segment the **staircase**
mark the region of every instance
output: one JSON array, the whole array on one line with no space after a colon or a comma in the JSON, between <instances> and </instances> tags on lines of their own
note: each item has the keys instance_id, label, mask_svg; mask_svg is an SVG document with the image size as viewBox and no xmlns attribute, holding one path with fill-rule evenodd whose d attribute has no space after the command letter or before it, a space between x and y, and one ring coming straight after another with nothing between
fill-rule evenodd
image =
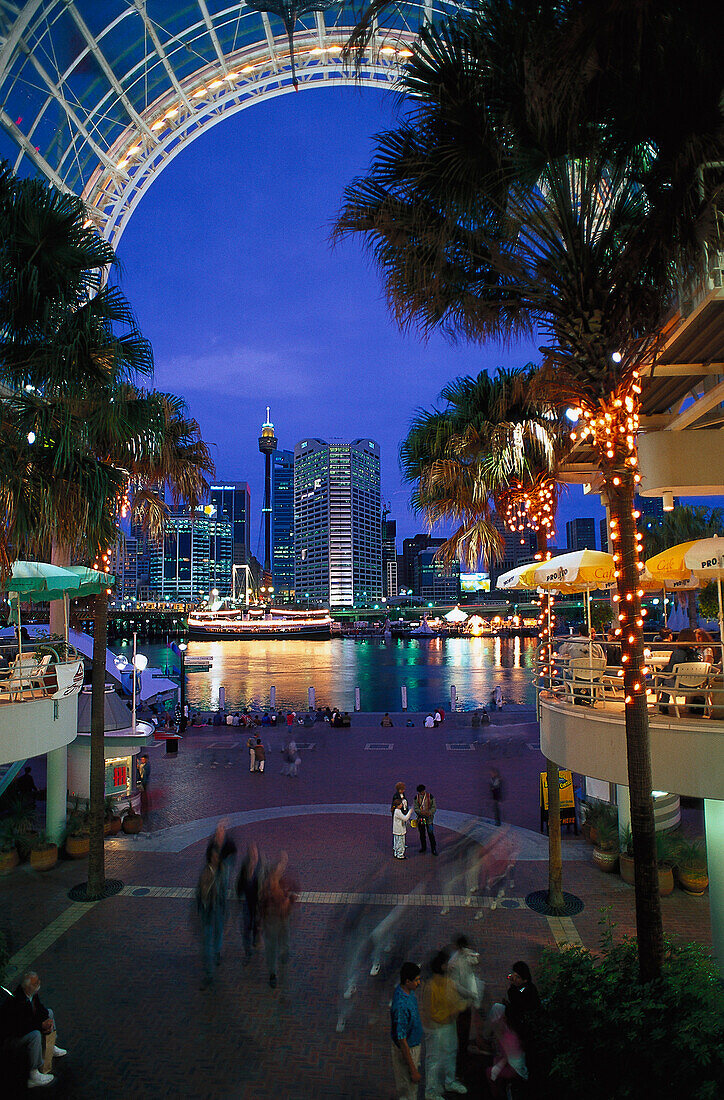
<instances>
[{"instance_id":1,"label":"staircase","mask_svg":"<svg viewBox=\"0 0 724 1100\"><path fill-rule=\"evenodd\" d=\"M0 798L20 772L26 762L25 759L8 764L0 765Z\"/></svg>"}]
</instances>

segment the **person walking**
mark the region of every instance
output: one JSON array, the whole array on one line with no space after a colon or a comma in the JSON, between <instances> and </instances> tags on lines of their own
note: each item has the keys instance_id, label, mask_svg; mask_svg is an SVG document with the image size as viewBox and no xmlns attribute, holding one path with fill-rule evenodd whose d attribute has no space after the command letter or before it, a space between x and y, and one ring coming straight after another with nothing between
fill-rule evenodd
<instances>
[{"instance_id":1,"label":"person walking","mask_svg":"<svg viewBox=\"0 0 724 1100\"><path fill-rule=\"evenodd\" d=\"M422 1078L419 1069L423 1031L417 999L415 994L420 984L420 968L416 963L407 961L401 967L399 985L395 988L390 1006L391 1028L391 1054L396 1093L398 1100L417 1100L418 1084Z\"/></svg>"},{"instance_id":2,"label":"person walking","mask_svg":"<svg viewBox=\"0 0 724 1100\"><path fill-rule=\"evenodd\" d=\"M502 780L499 771L495 768L490 768L490 794L493 805L494 818L496 826L501 826L501 804L503 796Z\"/></svg>"},{"instance_id":3,"label":"person walking","mask_svg":"<svg viewBox=\"0 0 724 1100\"><path fill-rule=\"evenodd\" d=\"M470 1000L462 998L448 972L448 957L446 952L442 951L436 954L431 963L432 976L425 986L423 994L423 1020L426 1043L425 1075L426 1079L426 1100L442 1100L443 1092L467 1093L467 1087L456 1078L456 1064L458 1041L456 1022L459 1014L469 1007Z\"/></svg>"},{"instance_id":4,"label":"person walking","mask_svg":"<svg viewBox=\"0 0 724 1100\"><path fill-rule=\"evenodd\" d=\"M484 992L485 984L475 972L479 964L479 954L471 949L467 937L460 934L454 941L454 948L448 964L448 974L453 981L460 997L469 1002L467 1008L460 1012L456 1020L457 1038L457 1070L458 1076L465 1065L470 1037L472 1018L472 1009L480 1009Z\"/></svg>"},{"instance_id":5,"label":"person walking","mask_svg":"<svg viewBox=\"0 0 724 1100\"><path fill-rule=\"evenodd\" d=\"M215 952L215 962L218 967L221 962L221 954L223 947L223 940L227 911L227 902L237 851L235 842L227 833L225 821L221 820L217 825L214 833L207 846L206 855L207 864L212 863L212 855L217 856L214 865L216 869L217 883L217 901L215 909L215 917L217 924L214 934Z\"/></svg>"},{"instance_id":6,"label":"person walking","mask_svg":"<svg viewBox=\"0 0 724 1100\"><path fill-rule=\"evenodd\" d=\"M282 852L278 861L268 871L263 880L259 897L261 921L264 939L266 961L269 972L269 984L272 989L277 987L279 966L287 966L290 948L289 925L293 905L296 900L296 888L286 874L288 863L288 856L286 852Z\"/></svg>"},{"instance_id":7,"label":"person walking","mask_svg":"<svg viewBox=\"0 0 724 1100\"><path fill-rule=\"evenodd\" d=\"M151 775L151 766L149 757L147 753L143 752L139 758L137 768L137 785L140 795L141 812L144 817L147 817L149 808L148 788Z\"/></svg>"},{"instance_id":8,"label":"person walking","mask_svg":"<svg viewBox=\"0 0 724 1100\"><path fill-rule=\"evenodd\" d=\"M265 757L266 753L264 744L258 735L255 739L254 749L255 761L255 770L262 773L264 772L265 762Z\"/></svg>"},{"instance_id":9,"label":"person walking","mask_svg":"<svg viewBox=\"0 0 724 1100\"><path fill-rule=\"evenodd\" d=\"M240 924L246 960L250 959L259 939L259 897L263 876L263 866L256 843L251 842L241 866L236 885L236 891L241 907Z\"/></svg>"},{"instance_id":10,"label":"person walking","mask_svg":"<svg viewBox=\"0 0 724 1100\"><path fill-rule=\"evenodd\" d=\"M403 809L403 802L400 796L396 795L393 801L392 814L393 848L394 857L398 859L405 859L405 842L407 826L414 812L414 805L405 813Z\"/></svg>"},{"instance_id":11,"label":"person walking","mask_svg":"<svg viewBox=\"0 0 724 1100\"><path fill-rule=\"evenodd\" d=\"M200 988L204 990L213 987L214 977L214 961L220 959L223 931L223 913L220 900L221 890L219 867L219 857L217 849L212 849L198 882L196 892L196 904L201 923L202 935L203 964L204 974Z\"/></svg>"},{"instance_id":12,"label":"person walking","mask_svg":"<svg viewBox=\"0 0 724 1100\"><path fill-rule=\"evenodd\" d=\"M433 794L427 791L424 784L418 784L414 807L420 839L420 852L425 853L427 849L427 839L429 835L430 849L433 856L437 856L437 848L434 830L434 818L436 811L436 802Z\"/></svg>"}]
</instances>

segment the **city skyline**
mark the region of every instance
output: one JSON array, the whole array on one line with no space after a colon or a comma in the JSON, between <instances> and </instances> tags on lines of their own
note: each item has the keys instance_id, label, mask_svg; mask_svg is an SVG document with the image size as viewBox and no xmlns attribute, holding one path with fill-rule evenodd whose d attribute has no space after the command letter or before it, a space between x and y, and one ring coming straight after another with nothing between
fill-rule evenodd
<instances>
[{"instance_id":1,"label":"city skyline","mask_svg":"<svg viewBox=\"0 0 724 1100\"><path fill-rule=\"evenodd\" d=\"M513 347L450 345L437 335L424 342L416 332L400 333L390 317L378 278L356 240L331 248L328 237L346 185L369 165L374 134L393 125L397 112L392 94L346 87L278 98L243 112L203 136L171 162L137 208L119 245L123 287L156 354L155 387L184 395L214 452L217 482L248 481L252 496L250 548L259 552L264 471L256 440L268 403L281 449L291 450L304 437L351 439L367 435L379 441L382 457L382 498L398 523L398 541L425 527L409 508L409 488L402 484L397 459L399 445L417 408L432 408L442 388L456 377L541 360L534 342ZM585 497L578 486L564 492L559 526L575 515L603 516L598 497ZM162 240L163 248L148 249L152 240Z\"/></svg>"}]
</instances>

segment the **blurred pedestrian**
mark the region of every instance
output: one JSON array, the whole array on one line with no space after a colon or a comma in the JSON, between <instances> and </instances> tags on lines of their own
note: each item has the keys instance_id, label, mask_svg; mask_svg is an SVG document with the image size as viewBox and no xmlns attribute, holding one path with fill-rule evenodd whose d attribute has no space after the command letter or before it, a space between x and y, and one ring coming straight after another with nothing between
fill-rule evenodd
<instances>
[{"instance_id":1,"label":"blurred pedestrian","mask_svg":"<svg viewBox=\"0 0 724 1100\"><path fill-rule=\"evenodd\" d=\"M212 987L214 979L214 961L220 958L222 944L224 912L220 898L221 892L218 851L213 848L198 881L196 892L196 904L201 923L202 934L204 975L201 985L202 991Z\"/></svg>"},{"instance_id":2,"label":"blurred pedestrian","mask_svg":"<svg viewBox=\"0 0 724 1100\"><path fill-rule=\"evenodd\" d=\"M494 819L496 826L501 826L501 804L503 796L503 791L502 780L499 771L494 767L490 769L490 794L493 806Z\"/></svg>"},{"instance_id":3,"label":"blurred pedestrian","mask_svg":"<svg viewBox=\"0 0 724 1100\"><path fill-rule=\"evenodd\" d=\"M436 811L436 802L433 794L427 791L424 784L418 784L417 793L414 803L414 808L420 839L420 849L423 854L427 849L427 837L429 836L431 854L437 856L437 848L434 830L434 818Z\"/></svg>"},{"instance_id":4,"label":"blurred pedestrian","mask_svg":"<svg viewBox=\"0 0 724 1100\"><path fill-rule=\"evenodd\" d=\"M472 1008L479 1009L481 1005L485 987L483 982L476 973L479 962L479 954L471 949L467 936L459 935L454 942L454 947L448 966L448 973L454 984L459 995L468 1002L467 1007L459 1013L456 1023L457 1035L457 1073L461 1073L466 1060L472 1020Z\"/></svg>"},{"instance_id":5,"label":"blurred pedestrian","mask_svg":"<svg viewBox=\"0 0 724 1100\"><path fill-rule=\"evenodd\" d=\"M264 938L265 954L269 975L269 985L274 989L277 985L279 967L287 965L290 948L289 925L292 910L296 897L295 885L286 874L288 863L288 855L283 851L278 861L268 869L261 885L259 900L261 922Z\"/></svg>"},{"instance_id":6,"label":"blurred pedestrian","mask_svg":"<svg viewBox=\"0 0 724 1100\"><path fill-rule=\"evenodd\" d=\"M444 1092L466 1094L468 1090L456 1077L456 1063L458 1044L456 1021L459 1014L469 1007L470 999L461 997L448 971L448 954L440 950L431 961L432 976L424 987L422 1011L426 1042L425 1076L426 1080L426 1100L441 1100Z\"/></svg>"},{"instance_id":7,"label":"blurred pedestrian","mask_svg":"<svg viewBox=\"0 0 724 1100\"><path fill-rule=\"evenodd\" d=\"M414 807L412 807L405 813L403 809L403 805L402 798L397 794L393 800L392 815L393 847L393 854L396 859L405 859L405 842L407 826L414 812Z\"/></svg>"},{"instance_id":8,"label":"blurred pedestrian","mask_svg":"<svg viewBox=\"0 0 724 1100\"><path fill-rule=\"evenodd\" d=\"M259 897L263 874L263 868L257 845L253 841L249 846L241 866L236 885L236 891L241 907L240 924L246 959L251 958L254 948L258 945L259 935Z\"/></svg>"},{"instance_id":9,"label":"blurred pedestrian","mask_svg":"<svg viewBox=\"0 0 724 1100\"><path fill-rule=\"evenodd\" d=\"M227 910L228 895L237 852L236 844L231 837L227 834L225 821L221 820L217 825L214 833L207 846L206 855L207 864L211 862L213 854L217 855L215 865L217 878L218 892L218 902L216 910L216 918L218 926L215 933L215 960L217 967L221 962L221 954L223 947L223 939Z\"/></svg>"},{"instance_id":10,"label":"blurred pedestrian","mask_svg":"<svg viewBox=\"0 0 724 1100\"><path fill-rule=\"evenodd\" d=\"M509 1011L503 1004L494 1004L488 1017L491 1026L495 1045L494 1064L486 1069L492 1097L501 1100L508 1095L507 1088L513 1081L528 1081L528 1070L524 1050L519 1036L511 1024L509 1018Z\"/></svg>"},{"instance_id":11,"label":"blurred pedestrian","mask_svg":"<svg viewBox=\"0 0 724 1100\"><path fill-rule=\"evenodd\" d=\"M249 751L249 760L250 758L249 771L252 772L255 770L256 756L255 752L256 738L253 734L248 737L246 744Z\"/></svg>"},{"instance_id":12,"label":"blurred pedestrian","mask_svg":"<svg viewBox=\"0 0 724 1100\"><path fill-rule=\"evenodd\" d=\"M423 1031L417 999L415 993L420 984L420 968L415 962L403 962L400 972L400 982L394 991L390 1007L391 1025L391 1053L396 1092L398 1100L417 1100L418 1084L422 1078L419 1069Z\"/></svg>"}]
</instances>

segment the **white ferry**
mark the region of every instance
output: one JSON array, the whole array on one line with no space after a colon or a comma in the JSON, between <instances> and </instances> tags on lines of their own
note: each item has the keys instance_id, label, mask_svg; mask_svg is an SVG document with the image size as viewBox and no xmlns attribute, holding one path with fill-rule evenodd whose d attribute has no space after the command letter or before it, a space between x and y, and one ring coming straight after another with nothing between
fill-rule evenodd
<instances>
[{"instance_id":1,"label":"white ferry","mask_svg":"<svg viewBox=\"0 0 724 1100\"><path fill-rule=\"evenodd\" d=\"M193 611L188 616L189 637L202 638L216 637L250 639L312 638L319 639L330 639L333 621L327 610L306 611L280 608L238 609L221 607L217 609Z\"/></svg>"}]
</instances>

